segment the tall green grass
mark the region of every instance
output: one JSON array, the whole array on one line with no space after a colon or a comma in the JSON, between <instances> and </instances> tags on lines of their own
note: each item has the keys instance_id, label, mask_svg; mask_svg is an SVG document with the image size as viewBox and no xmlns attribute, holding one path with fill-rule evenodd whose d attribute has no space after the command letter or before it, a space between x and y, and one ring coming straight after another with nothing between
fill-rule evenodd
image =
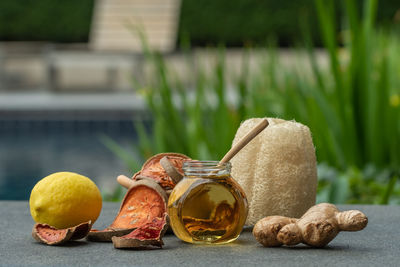
<instances>
[{"instance_id":1,"label":"tall green grass","mask_svg":"<svg viewBox=\"0 0 400 267\"><path fill-rule=\"evenodd\" d=\"M253 51L245 49L240 73L236 75L232 86L228 86L227 70L224 49L220 47L218 60L211 71L194 63L189 51L187 66L191 71L193 84L188 88L168 66L161 55L147 50L147 58L154 68L152 78L141 85L140 89L154 118L152 130L148 132L142 123L135 125L139 134L139 152L145 158L158 152L172 151L184 153L198 159L220 159L230 147L236 130L242 120L252 117L276 116L286 119L294 119L309 126L312 132L319 163L319 201L362 203L390 203L399 201L400 189L397 179L400 173L400 41L394 30L378 30L374 25L377 8L377 0L365 0L362 12L357 9L354 0L342 1L346 19L341 24L336 20L334 0L315 0L320 26L320 31L328 58L328 66L322 66L319 62L311 41L307 37L303 50L307 52L311 71L305 73L302 61L294 67L284 67L274 48L268 48L256 71L250 72L248 56ZM114 150L118 147L109 143ZM231 94L235 100L229 101Z\"/></svg>"}]
</instances>

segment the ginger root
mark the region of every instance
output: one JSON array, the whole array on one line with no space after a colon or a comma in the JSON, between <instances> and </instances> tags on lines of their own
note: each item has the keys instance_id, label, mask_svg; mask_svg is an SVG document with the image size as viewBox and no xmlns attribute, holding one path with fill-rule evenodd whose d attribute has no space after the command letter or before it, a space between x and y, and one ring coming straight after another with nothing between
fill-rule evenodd
<instances>
[{"instance_id":1,"label":"ginger root","mask_svg":"<svg viewBox=\"0 0 400 267\"><path fill-rule=\"evenodd\" d=\"M299 219L280 216L268 216L258 221L253 228L253 234L258 242L267 247L274 247L283 245L292 246L302 243L315 247L323 247L333 240L340 231L359 231L366 227L368 219L361 211L355 210L340 212L335 205L327 203L322 203L312 207Z\"/></svg>"}]
</instances>

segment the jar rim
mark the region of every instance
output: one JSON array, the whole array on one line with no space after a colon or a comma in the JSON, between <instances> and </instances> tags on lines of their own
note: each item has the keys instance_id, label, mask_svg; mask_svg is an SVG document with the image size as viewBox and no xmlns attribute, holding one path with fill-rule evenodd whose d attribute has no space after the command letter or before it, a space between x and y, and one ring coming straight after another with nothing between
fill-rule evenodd
<instances>
[{"instance_id":1,"label":"jar rim","mask_svg":"<svg viewBox=\"0 0 400 267\"><path fill-rule=\"evenodd\" d=\"M185 161L183 164L183 170L186 176L206 176L204 177L223 175L229 174L231 169L231 163L229 162L224 163L220 164L219 161L206 161L192 160L188 160L190 161Z\"/></svg>"},{"instance_id":2,"label":"jar rim","mask_svg":"<svg viewBox=\"0 0 400 267\"><path fill-rule=\"evenodd\" d=\"M183 167L200 168L209 167L213 167L224 168L231 167L231 163L229 162L227 162L220 164L219 161L208 160L204 161L198 160L188 160L183 162Z\"/></svg>"}]
</instances>

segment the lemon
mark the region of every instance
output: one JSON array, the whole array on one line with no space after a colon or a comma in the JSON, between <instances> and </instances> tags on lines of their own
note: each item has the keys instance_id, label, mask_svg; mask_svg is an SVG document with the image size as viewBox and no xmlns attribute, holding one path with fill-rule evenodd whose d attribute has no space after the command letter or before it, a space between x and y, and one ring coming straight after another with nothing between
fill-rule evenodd
<instances>
[{"instance_id":1,"label":"lemon","mask_svg":"<svg viewBox=\"0 0 400 267\"><path fill-rule=\"evenodd\" d=\"M97 219L101 211L102 205L102 198L99 190L93 181L86 177L72 172L59 172L50 175L44 178L37 183L32 190L29 203L32 217L37 223L45 223L60 229L71 227L90 220L94 223Z\"/></svg>"}]
</instances>

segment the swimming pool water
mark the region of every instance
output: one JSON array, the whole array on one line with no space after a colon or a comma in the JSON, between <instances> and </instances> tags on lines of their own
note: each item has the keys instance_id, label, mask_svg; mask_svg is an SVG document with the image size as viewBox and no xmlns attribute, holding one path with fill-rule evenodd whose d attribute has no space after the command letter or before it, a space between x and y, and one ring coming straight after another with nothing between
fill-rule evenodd
<instances>
[{"instance_id":1,"label":"swimming pool water","mask_svg":"<svg viewBox=\"0 0 400 267\"><path fill-rule=\"evenodd\" d=\"M92 179L100 188L103 193L111 192L118 186L114 179L120 174L132 175L133 170L128 170L121 160L102 143L100 136L107 135L123 146L133 146L137 137L131 120L37 120L0 120L0 199L15 200L27 200L34 185L42 178L52 173L60 171L70 171L79 173Z\"/></svg>"}]
</instances>

